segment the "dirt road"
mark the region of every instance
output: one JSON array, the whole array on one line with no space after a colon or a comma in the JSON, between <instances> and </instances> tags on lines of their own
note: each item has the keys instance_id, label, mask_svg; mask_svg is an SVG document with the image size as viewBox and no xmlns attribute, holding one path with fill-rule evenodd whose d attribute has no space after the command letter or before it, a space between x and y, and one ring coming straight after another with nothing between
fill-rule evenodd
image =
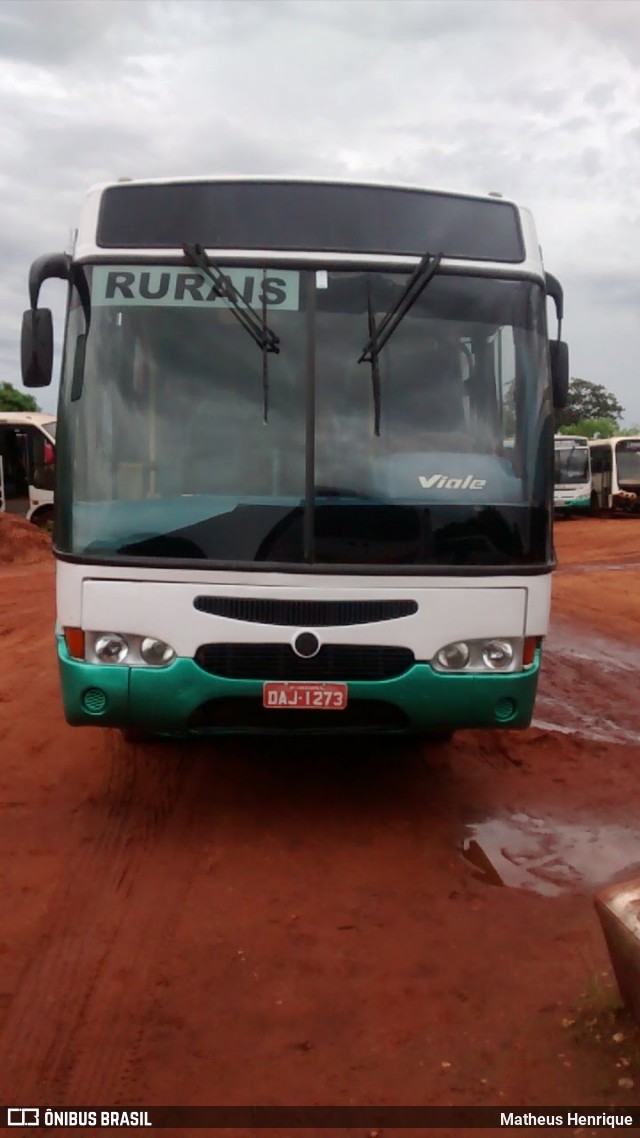
<instances>
[{"instance_id":1,"label":"dirt road","mask_svg":"<svg viewBox=\"0 0 640 1138\"><path fill-rule=\"evenodd\" d=\"M449 747L421 750L374 744L238 743L128 747L116 733L68 728L62 719L53 651L53 569L47 549L0 567L0 1088L2 1100L54 1106L166 1104L631 1104L639 1101L640 1045L626 1014L614 1011L615 991L591 900L596 887L640 867L637 668L640 651L640 521L564 521L555 532L560 565L535 727L523 733L461 733Z\"/></svg>"}]
</instances>

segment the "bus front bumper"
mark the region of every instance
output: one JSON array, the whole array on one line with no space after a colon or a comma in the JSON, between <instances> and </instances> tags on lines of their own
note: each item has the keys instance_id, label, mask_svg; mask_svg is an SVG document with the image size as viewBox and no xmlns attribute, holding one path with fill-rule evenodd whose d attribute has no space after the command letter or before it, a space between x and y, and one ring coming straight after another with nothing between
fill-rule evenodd
<instances>
[{"instance_id":1,"label":"bus front bumper","mask_svg":"<svg viewBox=\"0 0 640 1138\"><path fill-rule=\"evenodd\" d=\"M591 501L589 496L580 496L572 498L558 499L554 500L554 511L573 510L579 509L584 511L590 507Z\"/></svg>"},{"instance_id":2,"label":"bus front bumper","mask_svg":"<svg viewBox=\"0 0 640 1138\"><path fill-rule=\"evenodd\" d=\"M397 734L437 732L468 728L527 728L532 718L540 666L540 651L531 667L520 673L467 675L438 673L427 664L417 664L398 678L381 681L348 683L348 708L339 711L263 709L262 704L262 681L234 680L207 674L192 659L179 658L166 668L126 667L88 663L70 657L63 637L57 637L58 660L66 721L71 725L113 727L170 736L223 734L332 733L384 732Z\"/></svg>"}]
</instances>

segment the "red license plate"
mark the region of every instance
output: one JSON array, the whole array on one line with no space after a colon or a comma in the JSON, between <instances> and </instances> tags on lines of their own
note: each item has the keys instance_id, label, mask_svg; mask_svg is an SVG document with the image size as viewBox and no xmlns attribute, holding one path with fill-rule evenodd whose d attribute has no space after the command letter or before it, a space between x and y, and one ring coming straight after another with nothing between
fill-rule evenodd
<instances>
[{"instance_id":1,"label":"red license plate","mask_svg":"<svg viewBox=\"0 0 640 1138\"><path fill-rule=\"evenodd\" d=\"M346 684L334 683L275 682L266 682L263 686L263 707L273 709L306 709L343 710L347 704L348 690Z\"/></svg>"}]
</instances>

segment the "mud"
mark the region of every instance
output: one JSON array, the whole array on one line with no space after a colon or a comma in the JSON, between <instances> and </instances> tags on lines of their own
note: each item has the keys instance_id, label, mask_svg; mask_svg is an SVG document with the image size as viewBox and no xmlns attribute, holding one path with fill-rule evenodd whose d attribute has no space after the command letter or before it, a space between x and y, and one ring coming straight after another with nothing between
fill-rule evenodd
<instances>
[{"instance_id":1,"label":"mud","mask_svg":"<svg viewBox=\"0 0 640 1138\"><path fill-rule=\"evenodd\" d=\"M51 539L47 534L32 523L18 517L2 512L0 516L0 565L14 564L23 566L44 562L51 560Z\"/></svg>"},{"instance_id":2,"label":"mud","mask_svg":"<svg viewBox=\"0 0 640 1138\"><path fill-rule=\"evenodd\" d=\"M528 889L546 896L555 896L568 891L592 892L624 875L636 872L640 867L640 829L631 826L601 825L596 819L573 822L547 817L539 818L523 813L497 818L486 819L470 827L461 844L461 851L466 860L478 869L484 881L512 888Z\"/></svg>"},{"instance_id":3,"label":"mud","mask_svg":"<svg viewBox=\"0 0 640 1138\"><path fill-rule=\"evenodd\" d=\"M53 1106L171 1104L388 1104L633 1105L638 1098L640 1047L628 1051L631 1088L619 1087L619 1052L587 1040L583 1028L615 994L606 949L592 906L591 890L638 865L640 798L636 667L640 625L638 569L570 574L588 559L614 564L639 554L640 523L587 520L558 525L556 539L561 567L554 592L553 621L536 712L540 725L523 732L461 732L450 745L430 749L390 743L222 743L128 747L115 732L67 728L61 712L53 644L53 570L49 555L32 565L17 562L0 569L0 1091L4 1101ZM461 855L468 840L475 840L504 889Z\"/></svg>"}]
</instances>

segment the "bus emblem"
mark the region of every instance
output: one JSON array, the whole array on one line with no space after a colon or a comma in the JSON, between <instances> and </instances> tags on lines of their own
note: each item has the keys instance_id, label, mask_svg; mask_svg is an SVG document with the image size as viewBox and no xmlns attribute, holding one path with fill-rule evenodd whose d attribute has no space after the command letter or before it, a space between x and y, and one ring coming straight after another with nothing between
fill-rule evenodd
<instances>
[{"instance_id":1,"label":"bus emblem","mask_svg":"<svg viewBox=\"0 0 640 1138\"><path fill-rule=\"evenodd\" d=\"M440 474L435 474L428 478L424 476L419 476L419 483L423 489L472 490L477 491L483 489L486 485L486 480L476 478L472 475L468 475L463 479Z\"/></svg>"}]
</instances>

